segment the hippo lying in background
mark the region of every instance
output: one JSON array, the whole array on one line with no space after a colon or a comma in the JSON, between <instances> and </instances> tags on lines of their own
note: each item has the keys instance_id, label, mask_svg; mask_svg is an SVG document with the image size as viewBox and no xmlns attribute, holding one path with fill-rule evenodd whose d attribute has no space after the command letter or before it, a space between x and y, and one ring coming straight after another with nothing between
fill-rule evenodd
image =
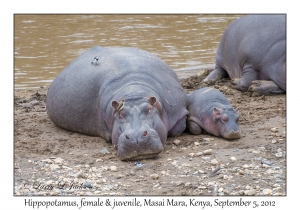
<instances>
[{"instance_id":1,"label":"hippo lying in background","mask_svg":"<svg viewBox=\"0 0 300 210\"><path fill-rule=\"evenodd\" d=\"M223 35L218 47L216 55L216 64L215 68L206 78L203 82L212 83L223 78L228 76L232 79L237 89L244 91L254 91L264 95L271 94L282 93L286 91L286 15L247 15L236 20L229 24Z\"/></svg>"},{"instance_id":2,"label":"hippo lying in background","mask_svg":"<svg viewBox=\"0 0 300 210\"><path fill-rule=\"evenodd\" d=\"M118 157L122 160L133 159L152 158L162 151L168 135L179 136L186 129L187 103L187 97L174 71L165 63L153 54L134 48L113 48L93 47L68 65L55 79L48 90L46 106L49 117L57 126L73 131L89 135L102 137L116 146Z\"/></svg>"},{"instance_id":3,"label":"hippo lying in background","mask_svg":"<svg viewBox=\"0 0 300 210\"><path fill-rule=\"evenodd\" d=\"M238 120L239 118L237 113L232 107L226 97L219 91L215 89L206 87L197 90L189 94L188 95L188 109L189 113L187 121L187 126L189 131L193 134L197 135L201 134L203 130L213 135L227 139L236 139L241 138L241 132L238 125Z\"/></svg>"}]
</instances>

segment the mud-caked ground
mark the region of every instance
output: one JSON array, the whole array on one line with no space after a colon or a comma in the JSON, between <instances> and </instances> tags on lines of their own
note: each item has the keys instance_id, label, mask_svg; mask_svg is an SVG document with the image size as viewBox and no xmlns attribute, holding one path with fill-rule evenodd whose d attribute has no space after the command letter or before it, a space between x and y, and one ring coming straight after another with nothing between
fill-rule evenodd
<instances>
[{"instance_id":1,"label":"mud-caked ground","mask_svg":"<svg viewBox=\"0 0 300 210\"><path fill-rule=\"evenodd\" d=\"M205 195L227 196L231 195L246 196L270 195L279 196L286 195L286 94L263 96L248 92L244 93L233 88L229 79L224 79L212 85L202 84L202 80L207 75L208 71L186 79L181 79L181 84L187 93L202 87L209 86L220 90L229 100L231 104L239 113L239 124L242 131L242 138L237 140L227 140L207 134L195 136L185 132L179 137L169 137L164 150L156 159L149 159L136 161L122 161L117 158L115 150L110 143L99 137L93 137L65 130L57 127L48 118L45 105L46 99L47 87L31 90L16 90L14 98L14 195L79 195L83 196L94 195Z\"/></svg>"}]
</instances>

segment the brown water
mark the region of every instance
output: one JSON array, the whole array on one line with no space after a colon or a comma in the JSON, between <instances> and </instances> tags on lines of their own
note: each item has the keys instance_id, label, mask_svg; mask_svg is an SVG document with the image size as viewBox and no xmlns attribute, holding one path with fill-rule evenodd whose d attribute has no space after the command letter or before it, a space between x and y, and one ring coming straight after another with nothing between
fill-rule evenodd
<instances>
[{"instance_id":1,"label":"brown water","mask_svg":"<svg viewBox=\"0 0 300 210\"><path fill-rule=\"evenodd\" d=\"M205 68L214 68L215 54L221 37L225 29L229 23L242 15L184 15L179 15L14 15L14 71L15 89L36 88L42 85L49 85L58 74L61 71L73 60L88 49L94 46L121 46L136 47L154 53L174 69L180 78L186 77L195 74Z\"/></svg>"}]
</instances>

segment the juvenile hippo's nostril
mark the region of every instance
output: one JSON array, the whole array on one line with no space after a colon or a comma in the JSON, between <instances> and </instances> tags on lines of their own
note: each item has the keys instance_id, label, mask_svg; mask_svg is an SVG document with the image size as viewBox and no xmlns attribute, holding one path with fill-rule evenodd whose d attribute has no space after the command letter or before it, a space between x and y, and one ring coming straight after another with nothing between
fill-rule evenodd
<instances>
[{"instance_id":1,"label":"juvenile hippo's nostril","mask_svg":"<svg viewBox=\"0 0 300 210\"><path fill-rule=\"evenodd\" d=\"M126 134L125 138L126 136L126 139L130 139Z\"/></svg>"},{"instance_id":2,"label":"juvenile hippo's nostril","mask_svg":"<svg viewBox=\"0 0 300 210\"><path fill-rule=\"evenodd\" d=\"M148 132L146 131L144 131L143 135L144 137L147 136Z\"/></svg>"}]
</instances>

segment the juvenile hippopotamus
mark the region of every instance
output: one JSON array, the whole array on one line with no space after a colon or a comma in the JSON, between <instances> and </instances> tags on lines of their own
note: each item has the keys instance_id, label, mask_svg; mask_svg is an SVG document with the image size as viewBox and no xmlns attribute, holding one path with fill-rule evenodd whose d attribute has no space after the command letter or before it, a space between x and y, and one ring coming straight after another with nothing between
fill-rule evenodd
<instances>
[{"instance_id":1,"label":"juvenile hippopotamus","mask_svg":"<svg viewBox=\"0 0 300 210\"><path fill-rule=\"evenodd\" d=\"M152 158L162 151L168 135L178 136L186 129L187 103L187 96L182 88L174 71L165 63L156 56L145 51L133 48L106 48L97 46L90 49L68 65L53 81L48 91L46 104L49 117L57 126L69 130L89 135L102 137L116 146L118 157L122 160Z\"/></svg>"},{"instance_id":2,"label":"juvenile hippopotamus","mask_svg":"<svg viewBox=\"0 0 300 210\"><path fill-rule=\"evenodd\" d=\"M197 135L202 134L203 130L213 135L227 139L236 139L241 138L241 132L239 128L238 121L239 117L236 111L232 107L226 97L219 91L215 89L206 87L207 88L202 88L188 94L188 109L189 113L187 121L187 126L189 131L193 134Z\"/></svg>"},{"instance_id":3,"label":"juvenile hippopotamus","mask_svg":"<svg viewBox=\"0 0 300 210\"><path fill-rule=\"evenodd\" d=\"M212 83L225 77L230 77L235 85L236 88L243 91L254 91L266 95L271 94L282 93L286 91L286 15L247 15L233 21L226 29L220 41L216 55L216 65L214 70L205 78L204 82L208 83Z\"/></svg>"}]
</instances>

